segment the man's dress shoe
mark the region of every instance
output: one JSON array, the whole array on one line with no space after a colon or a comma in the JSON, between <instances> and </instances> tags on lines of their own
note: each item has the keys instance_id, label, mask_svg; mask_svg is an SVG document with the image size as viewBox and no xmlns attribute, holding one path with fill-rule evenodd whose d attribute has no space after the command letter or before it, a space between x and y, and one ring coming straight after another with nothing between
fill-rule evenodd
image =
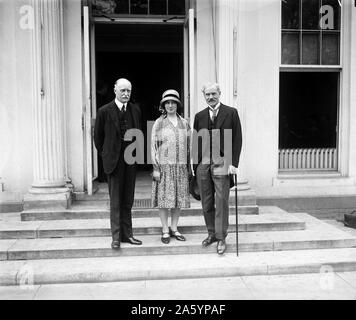
<instances>
[{"instance_id":1,"label":"man's dress shoe","mask_svg":"<svg viewBox=\"0 0 356 320\"><path fill-rule=\"evenodd\" d=\"M219 240L217 246L217 252L220 256L221 255L225 252L226 248L226 245L225 240Z\"/></svg>"},{"instance_id":2,"label":"man's dress shoe","mask_svg":"<svg viewBox=\"0 0 356 320\"><path fill-rule=\"evenodd\" d=\"M142 245L142 241L139 240L134 238L135 237L128 237L130 238L125 238L120 241L122 242L129 243L135 245Z\"/></svg>"},{"instance_id":3,"label":"man's dress shoe","mask_svg":"<svg viewBox=\"0 0 356 320\"><path fill-rule=\"evenodd\" d=\"M203 247L206 247L217 241L218 240L214 237L216 236L210 235L205 239L204 239L202 243Z\"/></svg>"},{"instance_id":4,"label":"man's dress shoe","mask_svg":"<svg viewBox=\"0 0 356 320\"><path fill-rule=\"evenodd\" d=\"M120 248L120 241L112 241L112 242L111 246L113 250L119 250Z\"/></svg>"}]
</instances>

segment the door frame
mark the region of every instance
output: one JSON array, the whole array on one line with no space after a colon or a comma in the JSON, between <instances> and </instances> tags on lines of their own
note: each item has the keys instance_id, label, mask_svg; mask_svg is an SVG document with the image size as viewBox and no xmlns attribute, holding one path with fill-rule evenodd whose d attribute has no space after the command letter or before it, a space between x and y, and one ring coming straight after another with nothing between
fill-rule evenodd
<instances>
[{"instance_id":1,"label":"door frame","mask_svg":"<svg viewBox=\"0 0 356 320\"><path fill-rule=\"evenodd\" d=\"M84 138L84 166L85 170L84 177L84 187L88 195L92 195L94 191L93 182L98 177L97 151L93 144L94 127L96 116L96 85L95 62L95 24L93 24L91 17L91 7L87 5L83 5L83 51L84 83L84 103L82 115L82 126Z\"/></svg>"},{"instance_id":2,"label":"door frame","mask_svg":"<svg viewBox=\"0 0 356 320\"><path fill-rule=\"evenodd\" d=\"M161 25L174 24L183 25L183 76L182 78L184 83L183 87L184 115L190 122L195 115L196 83L196 48L195 35L196 31L195 14L195 10L188 0L186 0L186 16L179 17L166 21L162 21L168 17L115 17L115 19L110 19L110 17L93 17L91 13L91 6L90 1L83 5L84 27L84 74L85 96L85 104L83 112L83 122L85 153L85 189L90 196L94 193L93 182L98 176L98 155L93 143L93 132L96 116L96 72L95 55L96 51L95 40L95 24L156 24Z\"/></svg>"}]
</instances>

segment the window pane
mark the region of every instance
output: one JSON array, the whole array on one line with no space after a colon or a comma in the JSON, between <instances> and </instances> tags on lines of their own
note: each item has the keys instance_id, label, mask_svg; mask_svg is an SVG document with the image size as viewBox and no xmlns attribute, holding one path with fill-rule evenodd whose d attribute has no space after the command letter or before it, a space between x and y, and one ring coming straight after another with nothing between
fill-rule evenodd
<instances>
[{"instance_id":1,"label":"window pane","mask_svg":"<svg viewBox=\"0 0 356 320\"><path fill-rule=\"evenodd\" d=\"M131 0L131 14L148 14L148 0Z\"/></svg>"},{"instance_id":2,"label":"window pane","mask_svg":"<svg viewBox=\"0 0 356 320\"><path fill-rule=\"evenodd\" d=\"M340 63L339 58L339 40L340 36L338 32L337 34L334 33L329 33L323 32L322 37L322 64L327 65L337 65Z\"/></svg>"},{"instance_id":3,"label":"window pane","mask_svg":"<svg viewBox=\"0 0 356 320\"><path fill-rule=\"evenodd\" d=\"M309 29L318 30L319 28L319 0L302 0L302 28L305 29Z\"/></svg>"},{"instance_id":4,"label":"window pane","mask_svg":"<svg viewBox=\"0 0 356 320\"><path fill-rule=\"evenodd\" d=\"M297 32L283 32L282 37L282 63L285 64L300 64L299 43L299 33Z\"/></svg>"},{"instance_id":5,"label":"window pane","mask_svg":"<svg viewBox=\"0 0 356 320\"><path fill-rule=\"evenodd\" d=\"M99 16L101 15L114 14L117 6L117 1L111 0L92 0L92 5L93 15Z\"/></svg>"},{"instance_id":6,"label":"window pane","mask_svg":"<svg viewBox=\"0 0 356 320\"><path fill-rule=\"evenodd\" d=\"M118 14L128 14L129 12L129 0L115 0L116 2L116 6L115 13Z\"/></svg>"},{"instance_id":7,"label":"window pane","mask_svg":"<svg viewBox=\"0 0 356 320\"><path fill-rule=\"evenodd\" d=\"M282 1L282 29L298 29L299 27L299 23L300 17L299 13L300 7L300 0L289 0L285 1Z\"/></svg>"},{"instance_id":8,"label":"window pane","mask_svg":"<svg viewBox=\"0 0 356 320\"><path fill-rule=\"evenodd\" d=\"M319 64L319 56L320 52L319 45L320 38L319 33L308 33L304 32L302 35L302 64Z\"/></svg>"},{"instance_id":9,"label":"window pane","mask_svg":"<svg viewBox=\"0 0 356 320\"><path fill-rule=\"evenodd\" d=\"M168 9L170 15L185 15L185 0L169 0Z\"/></svg>"},{"instance_id":10,"label":"window pane","mask_svg":"<svg viewBox=\"0 0 356 320\"><path fill-rule=\"evenodd\" d=\"M167 14L167 1L165 0L150 0L150 14L165 15Z\"/></svg>"},{"instance_id":11,"label":"window pane","mask_svg":"<svg viewBox=\"0 0 356 320\"><path fill-rule=\"evenodd\" d=\"M322 15L325 16L326 13L333 21L326 20L325 23L326 23L326 27L329 26L331 26L332 27L328 29L340 30L340 13L341 15L340 5L338 0L322 0L322 5L326 6L327 5L331 6L331 8L327 8L327 9L331 9L332 7L332 10L324 11L326 12Z\"/></svg>"}]
</instances>

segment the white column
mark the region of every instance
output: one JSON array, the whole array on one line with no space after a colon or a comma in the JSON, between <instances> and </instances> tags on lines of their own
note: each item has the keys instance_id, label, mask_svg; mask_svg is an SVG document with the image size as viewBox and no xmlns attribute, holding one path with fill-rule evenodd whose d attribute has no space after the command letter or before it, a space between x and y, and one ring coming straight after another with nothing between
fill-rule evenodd
<instances>
[{"instance_id":1,"label":"white column","mask_svg":"<svg viewBox=\"0 0 356 320\"><path fill-rule=\"evenodd\" d=\"M240 159L238 174L238 182L239 190L245 190L250 189L248 182L244 177L244 146L245 127L244 106L239 104L238 98L237 85L238 77L237 79L238 59L238 40L239 32L238 28L239 0L215 0L217 45L217 80L221 87L222 91L222 102L230 106L237 107L242 127L243 143L243 147Z\"/></svg>"},{"instance_id":2,"label":"white column","mask_svg":"<svg viewBox=\"0 0 356 320\"><path fill-rule=\"evenodd\" d=\"M46 202L63 203L66 207L70 201L70 195L66 186L65 136L64 115L64 86L63 81L64 77L63 66L63 15L62 2L58 0L31 0L34 11L35 23L32 35L33 92L34 149L34 159L33 164L34 180L28 194L25 198L25 202L35 204L39 199L39 195L46 194L45 198Z\"/></svg>"},{"instance_id":3,"label":"white column","mask_svg":"<svg viewBox=\"0 0 356 320\"><path fill-rule=\"evenodd\" d=\"M349 150L348 158L344 166L345 168L342 173L347 174L356 180L356 152L355 148L356 136L356 5L352 2L345 9L345 15L349 14L348 20L349 24L348 28L349 32L343 31L350 36L344 40L348 42L349 48L346 44L345 47L349 49L344 53L349 55L349 58L344 60L344 74L347 68L349 73L348 79L349 84L344 85L345 89L345 93L342 99L344 102L343 109L344 119L341 120L345 122L348 121L349 125L345 125L347 131L348 137L344 135L344 141L347 141L348 146L343 145L344 149ZM348 93L349 97L345 97ZM349 112L345 112L347 108ZM342 153L346 154L348 153L344 152ZM346 84L347 80L345 80Z\"/></svg>"}]
</instances>

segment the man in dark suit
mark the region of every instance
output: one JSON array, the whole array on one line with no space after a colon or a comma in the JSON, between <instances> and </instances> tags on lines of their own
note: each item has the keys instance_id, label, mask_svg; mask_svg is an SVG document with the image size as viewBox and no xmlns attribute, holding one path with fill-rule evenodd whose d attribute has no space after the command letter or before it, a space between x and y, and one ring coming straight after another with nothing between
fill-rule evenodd
<instances>
[{"instance_id":1,"label":"man in dark suit","mask_svg":"<svg viewBox=\"0 0 356 320\"><path fill-rule=\"evenodd\" d=\"M133 205L136 174L136 169L135 164L128 164L125 160L124 155L126 147L132 142L125 134L129 129L141 129L141 113L139 108L135 105L129 102L131 94L132 84L126 79L120 79L115 82L114 91L116 96L113 101L101 107L98 112L95 125L94 138L95 145L103 161L104 172L107 174L110 200L110 218L112 238L112 248L116 250L120 249L120 242L126 242L137 245L142 245L141 241L134 238L132 231L132 223L131 210Z\"/></svg>"},{"instance_id":2,"label":"man in dark suit","mask_svg":"<svg viewBox=\"0 0 356 320\"><path fill-rule=\"evenodd\" d=\"M202 241L202 245L206 247L217 241L217 254L223 254L226 249L226 244L225 240L229 223L229 207L230 179L229 174L235 174L238 167L242 143L241 123L236 109L220 103L221 90L217 83L205 85L202 90L208 107L196 114L194 121L193 150L193 166L200 192L204 217L208 232L208 237Z\"/></svg>"}]
</instances>

